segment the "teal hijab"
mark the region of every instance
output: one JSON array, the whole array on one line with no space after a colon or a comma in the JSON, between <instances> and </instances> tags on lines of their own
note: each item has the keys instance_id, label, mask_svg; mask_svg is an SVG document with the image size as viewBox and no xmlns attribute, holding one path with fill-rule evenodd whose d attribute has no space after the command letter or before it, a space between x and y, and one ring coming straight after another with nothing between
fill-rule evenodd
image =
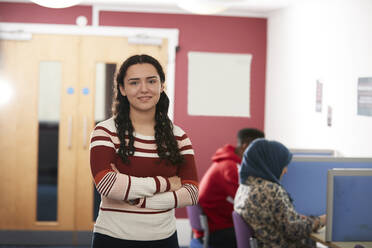
<instances>
[{"instance_id":1,"label":"teal hijab","mask_svg":"<svg viewBox=\"0 0 372 248\"><path fill-rule=\"evenodd\" d=\"M259 177L278 184L280 185L280 177L283 170L290 162L292 158L292 153L282 144L276 141L271 141L264 139L255 139L244 152L242 162L239 173L240 179L240 183L244 184L248 176Z\"/></svg>"}]
</instances>

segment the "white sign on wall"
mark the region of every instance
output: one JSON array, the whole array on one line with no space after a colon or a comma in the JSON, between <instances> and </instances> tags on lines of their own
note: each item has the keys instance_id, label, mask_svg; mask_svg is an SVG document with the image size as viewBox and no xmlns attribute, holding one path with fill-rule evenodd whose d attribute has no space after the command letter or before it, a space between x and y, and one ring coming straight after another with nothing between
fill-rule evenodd
<instances>
[{"instance_id":1,"label":"white sign on wall","mask_svg":"<svg viewBox=\"0 0 372 248\"><path fill-rule=\"evenodd\" d=\"M362 78L358 78L358 115L371 116L372 116L372 78L370 77L366 77Z\"/></svg>"},{"instance_id":2,"label":"white sign on wall","mask_svg":"<svg viewBox=\"0 0 372 248\"><path fill-rule=\"evenodd\" d=\"M322 106L323 90L323 84L320 80L316 80L316 112L322 112Z\"/></svg>"},{"instance_id":3,"label":"white sign on wall","mask_svg":"<svg viewBox=\"0 0 372 248\"><path fill-rule=\"evenodd\" d=\"M189 52L188 57L188 112L190 115L211 116L222 116L245 117L250 117L250 77L252 54L246 54L218 53L198 52Z\"/></svg>"}]
</instances>

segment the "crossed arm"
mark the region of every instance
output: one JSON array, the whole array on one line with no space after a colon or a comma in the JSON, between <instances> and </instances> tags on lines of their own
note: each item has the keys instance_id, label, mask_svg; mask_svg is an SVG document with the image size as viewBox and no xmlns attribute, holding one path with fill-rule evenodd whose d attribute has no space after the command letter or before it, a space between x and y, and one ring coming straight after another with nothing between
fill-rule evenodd
<instances>
[{"instance_id":1,"label":"crossed arm","mask_svg":"<svg viewBox=\"0 0 372 248\"><path fill-rule=\"evenodd\" d=\"M117 169L114 164L117 158L116 151L116 144L113 143L110 135L98 129L97 133L93 133L91 142L90 153L91 170L97 190L102 195L110 199L132 203L136 203L137 207L163 210L197 204L198 188L196 180L196 172L193 155L187 154L185 155L186 166L182 166L178 174L181 177L170 177L168 178L160 176L148 177L136 177L121 173Z\"/></svg>"}]
</instances>

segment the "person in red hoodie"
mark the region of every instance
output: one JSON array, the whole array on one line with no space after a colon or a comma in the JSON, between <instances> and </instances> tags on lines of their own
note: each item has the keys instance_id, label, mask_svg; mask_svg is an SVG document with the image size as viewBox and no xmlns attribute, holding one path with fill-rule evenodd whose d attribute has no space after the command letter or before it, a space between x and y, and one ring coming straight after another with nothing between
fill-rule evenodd
<instances>
[{"instance_id":1,"label":"person in red hoodie","mask_svg":"<svg viewBox=\"0 0 372 248\"><path fill-rule=\"evenodd\" d=\"M252 141L257 138L264 138L264 133L259 130L251 128L246 128L240 130L237 134L237 147L228 144L223 147L218 149L212 159L213 163L204 175L199 185L199 203L204 212L207 216L210 234L209 241L209 245L215 248L223 247L236 248L236 241L232 218L232 214L234 203L234 197L239 185L238 167L241 162L242 156L245 150ZM195 233L198 238L202 237L202 233Z\"/></svg>"}]
</instances>

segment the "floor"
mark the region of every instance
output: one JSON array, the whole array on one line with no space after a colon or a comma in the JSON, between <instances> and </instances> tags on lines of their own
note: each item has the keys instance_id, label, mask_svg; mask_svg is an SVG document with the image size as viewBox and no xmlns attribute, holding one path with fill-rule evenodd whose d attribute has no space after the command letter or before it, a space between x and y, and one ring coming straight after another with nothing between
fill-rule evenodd
<instances>
[{"instance_id":1,"label":"floor","mask_svg":"<svg viewBox=\"0 0 372 248\"><path fill-rule=\"evenodd\" d=\"M0 248L90 248L90 246L4 246L0 245ZM317 248L326 248L328 247L321 244L317 244ZM189 248L187 247L179 247L182 248Z\"/></svg>"},{"instance_id":2,"label":"floor","mask_svg":"<svg viewBox=\"0 0 372 248\"><path fill-rule=\"evenodd\" d=\"M19 246L15 245L14 247L14 245L8 246L0 245L0 248L90 248L90 246Z\"/></svg>"}]
</instances>

